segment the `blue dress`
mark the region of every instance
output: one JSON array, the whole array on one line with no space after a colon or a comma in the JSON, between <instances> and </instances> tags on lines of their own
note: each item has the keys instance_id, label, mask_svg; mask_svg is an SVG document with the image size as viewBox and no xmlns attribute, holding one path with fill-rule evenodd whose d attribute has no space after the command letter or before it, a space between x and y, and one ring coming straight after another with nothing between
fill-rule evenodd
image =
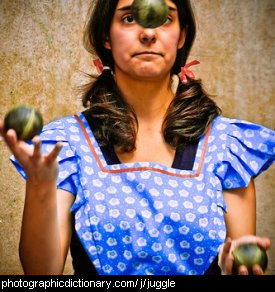
<instances>
[{"instance_id":1,"label":"blue dress","mask_svg":"<svg viewBox=\"0 0 275 292\"><path fill-rule=\"evenodd\" d=\"M219 246L224 242L226 235L224 216L226 205L222 193L224 189L232 189L247 186L251 180L271 165L275 158L275 132L262 126L243 121L217 117L204 135L200 138L193 169L189 171L176 169L157 163L149 162L142 162L108 165L84 115L81 113L74 116L64 117L45 126L41 132L42 152L47 153L52 149L57 141L62 141L64 145L58 157L59 165L59 173L57 181L57 187L72 193L76 198L71 210L74 214L76 232L91 261L99 274L117 275L121 274L132 275L177 275L182 274L189 275L204 274L217 255ZM13 163L22 175L26 176L19 164L13 158Z\"/></svg>"}]
</instances>

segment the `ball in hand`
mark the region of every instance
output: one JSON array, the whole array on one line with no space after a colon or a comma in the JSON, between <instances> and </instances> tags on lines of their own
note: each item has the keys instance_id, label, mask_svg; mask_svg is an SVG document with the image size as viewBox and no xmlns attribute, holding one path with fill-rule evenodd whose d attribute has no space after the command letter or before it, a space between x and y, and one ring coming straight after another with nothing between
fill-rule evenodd
<instances>
[{"instance_id":1,"label":"ball in hand","mask_svg":"<svg viewBox=\"0 0 275 292\"><path fill-rule=\"evenodd\" d=\"M253 274L253 266L257 264L261 267L263 271L265 271L267 267L268 263L268 258L265 250L261 248L256 244L250 244L252 243L248 244L243 244L237 247L236 248L233 252L234 259L233 272L234 274L238 274L238 271L239 267L243 265L247 267L249 274Z\"/></svg>"},{"instance_id":2,"label":"ball in hand","mask_svg":"<svg viewBox=\"0 0 275 292\"><path fill-rule=\"evenodd\" d=\"M41 114L37 111L31 107L23 105L19 105L10 110L6 115L4 119L4 128L6 132L10 129L14 129L16 133L19 140L27 141L32 139L35 136L39 134L43 126L43 120Z\"/></svg>"}]
</instances>

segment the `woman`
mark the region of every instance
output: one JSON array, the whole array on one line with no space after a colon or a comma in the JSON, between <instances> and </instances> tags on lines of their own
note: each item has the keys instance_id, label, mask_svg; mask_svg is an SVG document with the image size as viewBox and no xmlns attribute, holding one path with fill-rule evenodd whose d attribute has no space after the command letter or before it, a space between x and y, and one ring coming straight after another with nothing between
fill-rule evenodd
<instances>
[{"instance_id":1,"label":"woman","mask_svg":"<svg viewBox=\"0 0 275 292\"><path fill-rule=\"evenodd\" d=\"M59 119L44 127L40 137L33 138L34 150L18 139L12 129L5 134L1 123L1 134L17 160L13 162L26 179L26 196L20 244L20 257L25 274L62 274L70 244L76 274L204 274L216 272L215 260L219 254L219 266L224 274L232 274L233 259L232 252L236 246L244 242L254 242L265 249L269 249L270 239L255 237L255 191L253 178L273 163L274 131L246 122L221 117L219 108L204 92L199 81L194 80L186 62L195 36L195 24L189 1L167 0L169 15L164 25L154 29L147 29L138 25L132 17L130 9L133 0L104 1L98 0L94 2L91 19L88 24L85 41L103 62L103 72L94 83L87 85L82 104L90 109L77 115ZM257 264L253 269L253 274L264 274ZM240 266L238 274L248 274L246 266Z\"/></svg>"}]
</instances>

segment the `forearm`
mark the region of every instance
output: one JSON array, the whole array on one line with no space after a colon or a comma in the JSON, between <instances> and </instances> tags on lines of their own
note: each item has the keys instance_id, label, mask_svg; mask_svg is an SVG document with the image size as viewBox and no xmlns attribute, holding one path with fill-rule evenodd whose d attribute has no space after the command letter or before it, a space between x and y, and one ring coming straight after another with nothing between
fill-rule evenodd
<instances>
[{"instance_id":1,"label":"forearm","mask_svg":"<svg viewBox=\"0 0 275 292\"><path fill-rule=\"evenodd\" d=\"M64 261L62 258L58 222L56 188L55 180L45 186L37 185L27 181L26 188L26 195L23 215L21 235L19 251L21 261L25 274L61 274L63 271Z\"/></svg>"},{"instance_id":2,"label":"forearm","mask_svg":"<svg viewBox=\"0 0 275 292\"><path fill-rule=\"evenodd\" d=\"M219 254L219 265L223 274L232 274L232 269L234 262L233 252L237 246L249 243L256 244L266 250L269 247L270 243L269 239L256 236L256 197L254 181L252 180L248 186L248 187L224 191L224 195L227 206L227 212L225 215L225 219L227 231L227 238L224 245L221 246ZM248 270L244 265L239 268L238 274L243 275L248 274ZM253 274L259 275L263 274L261 267L253 267Z\"/></svg>"},{"instance_id":3,"label":"forearm","mask_svg":"<svg viewBox=\"0 0 275 292\"><path fill-rule=\"evenodd\" d=\"M25 204L23 214L19 252L20 258L25 274L60 274L63 272L64 264L67 253L70 240L70 223L64 224L66 231L59 230L60 223L65 218L70 219L69 212L72 199L67 199L67 208L63 211L62 216L58 219L59 211L63 208L57 201L56 179L58 175L58 165L57 158L62 146L61 142L56 143L50 152L44 155L41 152L41 142L38 136L33 138L33 147L17 138L16 132L12 129L6 132L2 121L0 121L0 133L8 147L24 170L27 177Z\"/></svg>"}]
</instances>

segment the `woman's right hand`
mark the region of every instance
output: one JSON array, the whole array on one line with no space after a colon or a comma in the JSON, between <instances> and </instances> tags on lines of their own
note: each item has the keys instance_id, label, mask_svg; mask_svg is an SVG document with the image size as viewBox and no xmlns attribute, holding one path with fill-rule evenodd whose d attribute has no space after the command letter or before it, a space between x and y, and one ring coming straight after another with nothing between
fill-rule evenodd
<instances>
[{"instance_id":1,"label":"woman's right hand","mask_svg":"<svg viewBox=\"0 0 275 292\"><path fill-rule=\"evenodd\" d=\"M46 155L41 155L41 142L38 136L34 137L32 141L33 141L34 147L18 139L15 131L11 129L6 132L5 133L3 121L0 120L0 134L10 150L20 164L23 168L26 173L28 181L35 184L46 184L55 181L58 173L58 164L56 159L62 147L62 143L60 141L55 145L50 153Z\"/></svg>"}]
</instances>

